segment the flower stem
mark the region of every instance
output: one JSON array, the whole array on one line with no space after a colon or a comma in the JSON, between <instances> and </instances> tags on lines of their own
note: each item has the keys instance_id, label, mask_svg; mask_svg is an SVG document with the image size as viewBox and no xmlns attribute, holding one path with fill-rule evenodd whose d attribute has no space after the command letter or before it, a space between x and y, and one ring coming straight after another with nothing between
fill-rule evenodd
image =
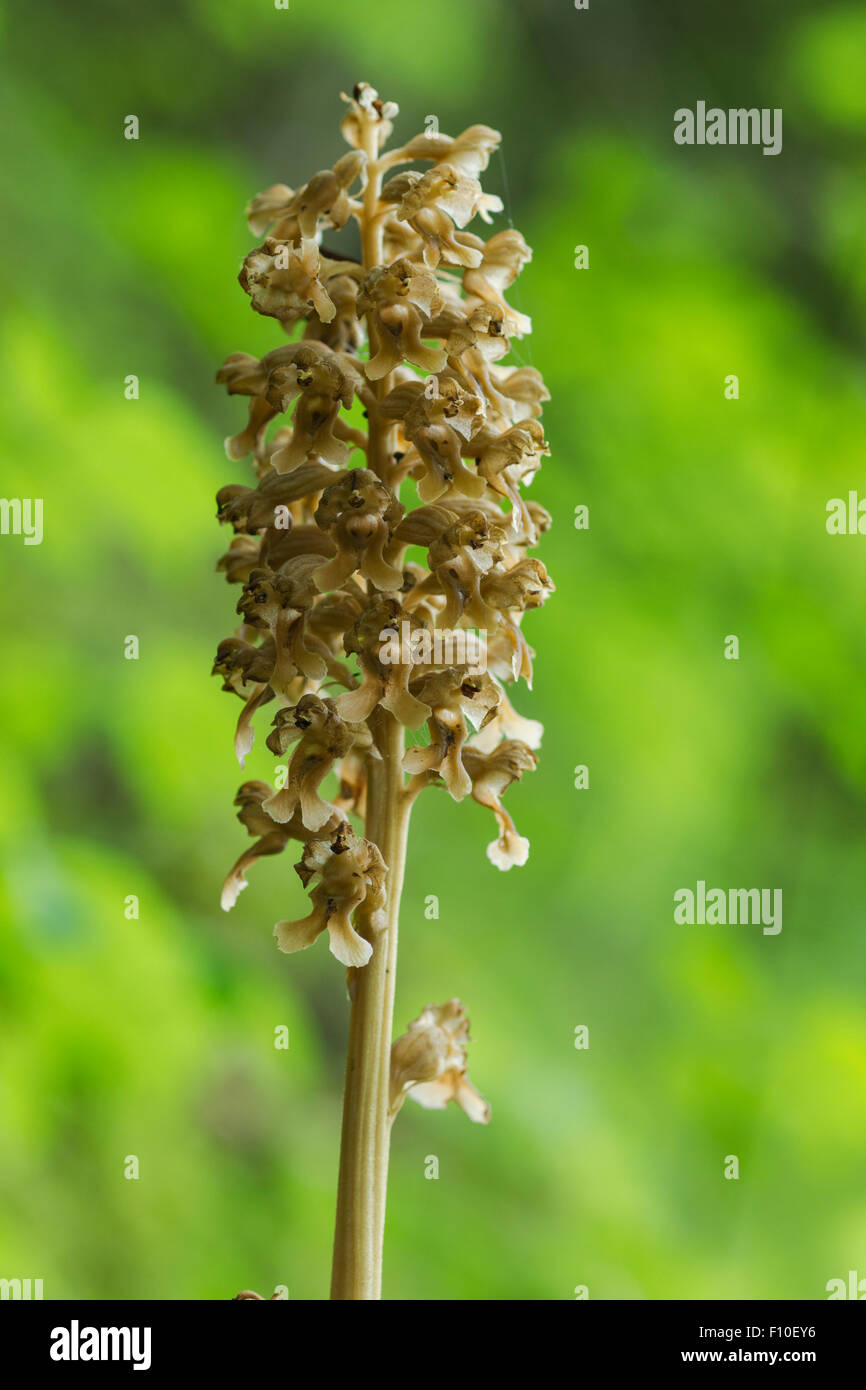
<instances>
[{"instance_id":1,"label":"flower stem","mask_svg":"<svg viewBox=\"0 0 866 1390\"><path fill-rule=\"evenodd\" d=\"M380 1298L390 1134L390 1059L400 900L406 852L410 805L403 792L402 760L404 743L403 727L384 709L375 716L381 760L370 761L366 834L379 848L387 864L385 924L375 938L373 956L366 967L349 970L349 989L352 1002L345 1087L331 1298L338 1300L375 1300Z\"/></svg>"},{"instance_id":2,"label":"flower stem","mask_svg":"<svg viewBox=\"0 0 866 1390\"><path fill-rule=\"evenodd\" d=\"M390 713L379 707L369 719L380 758L368 758L366 837L377 845L387 865L385 924L373 940L373 955L366 967L348 970L351 1003L331 1292L332 1300L380 1300L390 1137L390 1060L400 904L411 802L404 792L403 769L404 729ZM371 114L363 130L362 146L368 157L368 177L361 220L362 264L367 272L382 259L382 234L377 215L382 173L377 161L376 117ZM389 474L393 427L381 418L377 406L391 384L387 379L375 383L368 423L367 466L385 481ZM372 352L374 331L371 314L368 324Z\"/></svg>"}]
</instances>

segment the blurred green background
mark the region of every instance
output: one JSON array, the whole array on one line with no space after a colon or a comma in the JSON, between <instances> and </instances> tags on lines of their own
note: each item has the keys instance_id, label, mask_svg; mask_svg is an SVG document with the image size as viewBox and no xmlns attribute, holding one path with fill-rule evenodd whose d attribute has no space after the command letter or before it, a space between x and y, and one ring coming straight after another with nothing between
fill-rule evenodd
<instances>
[{"instance_id":1,"label":"blurred green background","mask_svg":"<svg viewBox=\"0 0 866 1390\"><path fill-rule=\"evenodd\" d=\"M290 855L258 864L233 914L219 912L219 882L247 841L230 805L241 778L230 747L237 706L207 674L237 597L213 568L228 539L213 519L216 487L245 476L221 451L246 409L212 384L229 351L262 352L282 341L277 324L254 315L234 276L253 240L242 218L247 197L279 179L295 186L342 154L339 91L364 78L402 107L395 134L408 138L433 113L448 134L483 121L505 136L485 180L535 250L512 298L535 321L516 358L540 367L554 396L544 418L553 452L534 488L556 519L542 549L559 591L526 628L537 653L535 688L515 703L547 725L542 760L506 803L533 844L527 868L501 875L484 858L493 820L480 808L431 791L418 803L404 903L396 1023L400 1032L425 1003L460 995L473 1018L470 1075L493 1105L490 1128L407 1104L394 1131L385 1296L410 1299L570 1299L579 1283L595 1298L824 1298L827 1279L866 1269L866 1048L863 843L866 763L864 538L827 536L825 502L866 484L864 456L866 13L861 5L660 0L572 7L569 0L441 0L434 6L323 0L192 0L135 5L46 2L3 11L2 493L45 498L45 543L2 537L2 952L0 969L0 1276L44 1278L46 1297L229 1299L242 1287L327 1296L347 1007L342 972L324 945L288 960L274 950L271 925L304 905ZM784 108L784 152L674 146L673 110L697 103ZM784 931L674 925L672 893L697 881L784 889ZM247 775L273 777L262 731ZM123 399L127 373L141 376L141 400ZM140 637L140 661L123 660L125 635ZM729 633L740 636L740 661L722 659ZM142 123L137 144L122 138L128 113ZM575 765L589 765L590 789L573 789ZM589 270L572 268L577 243L589 245ZM739 1181L722 1177L727 1154L740 1157ZM571 524L579 503L591 508L588 532ZM124 919L126 895L140 896L140 920ZM740 376L740 400L723 397L727 374ZM277 1025L290 1027L290 1051L273 1048ZM427 894L440 896L439 921L424 918ZM128 1154L140 1158L139 1181L123 1178ZM578 1024L590 1028L589 1051L573 1047ZM440 1180L424 1179L426 1156L439 1157Z\"/></svg>"}]
</instances>

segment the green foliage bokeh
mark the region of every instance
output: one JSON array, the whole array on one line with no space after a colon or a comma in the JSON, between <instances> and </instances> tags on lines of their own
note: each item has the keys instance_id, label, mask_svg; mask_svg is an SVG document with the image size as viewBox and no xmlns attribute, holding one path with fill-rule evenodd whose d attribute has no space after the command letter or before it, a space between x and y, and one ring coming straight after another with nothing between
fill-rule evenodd
<instances>
[{"instance_id":1,"label":"green foliage bokeh","mask_svg":"<svg viewBox=\"0 0 866 1390\"><path fill-rule=\"evenodd\" d=\"M515 703L547 726L540 767L510 791L508 805L533 847L527 867L501 875L484 858L493 823L482 809L430 791L417 806L404 904L396 1022L400 1031L425 1003L460 995L472 1016L471 1077L493 1105L490 1128L407 1105L394 1131L385 1296L412 1299L567 1299L583 1283L593 1298L822 1298L827 1280L866 1267L866 1047L863 848L866 792L864 538L827 536L825 502L864 491L864 15L852 4L599 4L579 13L564 1L354 5L346 0L197 0L132 7L50 0L34 11L3 5L2 423L2 494L45 499L45 543L0 537L3 608L0 1021L0 1276L44 1278L46 1297L227 1299L244 1286L315 1299L327 1293L347 1009L343 973L324 946L287 960L274 950L272 922L303 907L291 854L259 864L232 915L219 912L219 882L246 840L230 806L241 777L230 747L237 706L207 674L237 597L212 569L227 540L213 519L216 487L245 475L220 449L245 412L212 384L224 355L278 345L278 325L255 316L233 277L251 241L242 216L247 197L276 180L295 185L341 154L339 91L364 78L401 106L396 135L414 133L431 112L448 133L484 121L505 137L486 179L535 251L513 296L536 330L514 352L541 369L554 396L544 418L553 453L534 486L556 522L541 551L559 588L526 628L537 653L535 688ZM674 146L673 110L697 101L784 108L784 153ZM696 882L784 889L784 931L675 926L671 894ZM273 777L261 729L247 775ZM726 634L740 636L740 661L722 659ZM140 637L140 661L122 659L126 634ZM122 139L127 113L141 119L140 141ZM123 378L140 376L141 400L124 400ZM723 1180L725 1155L740 1157L740 1180ZM589 765L590 790L573 789L575 765ZM740 376L740 400L723 399L727 374ZM572 267L577 243L590 247L589 270ZM589 531L571 525L579 503L590 506ZM140 896L140 920L124 919L126 895ZM573 1048L576 1025L589 1026L590 1050ZM288 1053L272 1045L279 1024L291 1029ZM139 1181L123 1178L127 1154L140 1159ZM425 919L424 897L437 894L440 919Z\"/></svg>"}]
</instances>

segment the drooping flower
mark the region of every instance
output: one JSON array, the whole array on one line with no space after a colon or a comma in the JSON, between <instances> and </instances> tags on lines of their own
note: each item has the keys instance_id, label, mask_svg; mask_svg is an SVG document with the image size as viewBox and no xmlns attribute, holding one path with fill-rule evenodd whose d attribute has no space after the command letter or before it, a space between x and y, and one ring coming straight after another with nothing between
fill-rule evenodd
<instances>
[{"instance_id":1,"label":"drooping flower","mask_svg":"<svg viewBox=\"0 0 866 1390\"><path fill-rule=\"evenodd\" d=\"M333 541L337 552L335 558L316 570L315 577L320 589L339 588L357 569L374 586L385 591L396 591L402 586L403 574L387 559L394 532L406 510L390 489L369 469L355 468L325 489L315 512L316 524Z\"/></svg>"},{"instance_id":2,"label":"drooping flower","mask_svg":"<svg viewBox=\"0 0 866 1390\"><path fill-rule=\"evenodd\" d=\"M275 664L269 683L275 692L285 694L289 682L299 673L312 680L320 680L328 670L323 655L306 641L306 617L315 600L318 591L313 577L314 571L321 562L321 555L314 553L299 555L288 560L276 571L264 567L252 570L236 609L250 625L268 629L274 642Z\"/></svg>"},{"instance_id":3,"label":"drooping flower","mask_svg":"<svg viewBox=\"0 0 866 1390\"><path fill-rule=\"evenodd\" d=\"M514 678L523 677L531 687L532 667L531 652L518 622L524 611L541 605L555 588L542 561L535 557L526 557L508 569L493 568L483 579L480 586L482 601L498 613L501 632L512 648L512 673Z\"/></svg>"},{"instance_id":4,"label":"drooping flower","mask_svg":"<svg viewBox=\"0 0 866 1390\"><path fill-rule=\"evenodd\" d=\"M371 380L378 380L406 361L426 371L439 372L445 366L446 354L442 349L431 348L422 342L422 336L430 336L430 320L441 307L441 298L436 278L422 267L416 266L402 257L390 265L374 268L361 284L357 301L358 312L370 315L376 328L378 351L366 365L366 375Z\"/></svg>"},{"instance_id":5,"label":"drooping flower","mask_svg":"<svg viewBox=\"0 0 866 1390\"><path fill-rule=\"evenodd\" d=\"M517 229L510 228L497 233L484 243L481 262L477 267L467 268L463 276L463 286L466 294L495 305L502 311L506 331L513 336L522 336L531 332L531 320L507 304L503 294L514 282L523 267L531 258L532 252Z\"/></svg>"},{"instance_id":6,"label":"drooping flower","mask_svg":"<svg viewBox=\"0 0 866 1390\"><path fill-rule=\"evenodd\" d=\"M246 210L250 230L259 235L270 229L274 237L294 242L315 236L321 221L337 230L345 225L354 208L347 191L365 171L366 157L361 150L344 155L331 170L320 171L295 193L284 184L276 184L252 200Z\"/></svg>"},{"instance_id":7,"label":"drooping flower","mask_svg":"<svg viewBox=\"0 0 866 1390\"><path fill-rule=\"evenodd\" d=\"M298 348L291 363L280 364L268 373L267 399L283 413L296 400L290 438L271 455L270 463L278 473L286 473L313 458L338 466L345 464L350 454L350 446L363 445L364 437L347 425L340 415L341 408L349 409L356 391L360 392L362 381L360 374L345 354L337 354L320 342L310 342Z\"/></svg>"},{"instance_id":8,"label":"drooping flower","mask_svg":"<svg viewBox=\"0 0 866 1390\"><path fill-rule=\"evenodd\" d=\"M239 278L242 288L249 294L253 308L260 314L278 319L288 331L296 322L310 318L314 311L322 323L329 324L335 317L338 310L328 291L328 281L354 268L354 263L324 259L315 240L302 237L297 248L289 241L268 237L262 246L249 253L245 259Z\"/></svg>"},{"instance_id":9,"label":"drooping flower","mask_svg":"<svg viewBox=\"0 0 866 1390\"><path fill-rule=\"evenodd\" d=\"M501 136L499 132L485 125L477 124L468 128L455 138L439 132L427 132L412 139L402 148L391 153L385 159L386 168L395 164L429 160L437 163L446 162L462 173L476 177L487 169L491 153L501 144Z\"/></svg>"},{"instance_id":10,"label":"drooping flower","mask_svg":"<svg viewBox=\"0 0 866 1390\"><path fill-rule=\"evenodd\" d=\"M398 204L397 217L410 225L423 241L423 259L428 266L437 267L443 259L454 265L478 267L483 259L482 254L473 243L476 239L457 230L464 227L476 214L489 221L491 212L502 210L502 201L495 195L485 194L474 175L463 173L452 164L444 163L435 166L423 175L410 171L395 176L383 189L383 198Z\"/></svg>"},{"instance_id":11,"label":"drooping flower","mask_svg":"<svg viewBox=\"0 0 866 1390\"><path fill-rule=\"evenodd\" d=\"M411 692L417 700L430 707L431 712L427 722L431 736L429 745L412 748L404 755L404 767L409 774L440 775L454 800L461 800L471 789L471 779L463 764L463 752L470 734L469 722L480 729L494 714L500 696L491 678L485 673L471 673L464 667L453 667L424 677L414 682Z\"/></svg>"},{"instance_id":12,"label":"drooping flower","mask_svg":"<svg viewBox=\"0 0 866 1390\"><path fill-rule=\"evenodd\" d=\"M338 759L347 755L359 733L344 723L339 715L334 701L306 693L294 708L280 708L273 720L274 730L267 740L267 747L278 756L284 754L293 743L299 743L289 763L287 783L265 803L265 809L274 820L281 823L288 822L298 811L305 827L311 831L319 831L334 812L334 807L319 796L319 785Z\"/></svg>"},{"instance_id":13,"label":"drooping flower","mask_svg":"<svg viewBox=\"0 0 866 1390\"><path fill-rule=\"evenodd\" d=\"M463 764L471 780L471 792L474 799L494 812L499 829L499 836L487 848L488 859L499 869L506 870L526 863L529 852L529 841L518 834L512 819L501 803L501 797L513 781L520 780L524 771L534 769L538 759L527 745L516 740L506 740L487 752L470 745L463 751Z\"/></svg>"},{"instance_id":14,"label":"drooping flower","mask_svg":"<svg viewBox=\"0 0 866 1390\"><path fill-rule=\"evenodd\" d=\"M259 858L277 854L283 851L290 838L304 838L307 832L299 818L278 825L265 810L265 803L273 794L273 789L266 783L259 781L247 781L239 788L234 804L239 806L238 818L251 836L258 837L253 845L240 856L227 875L222 888L221 905L226 912L234 906L241 891L247 887L246 872ZM333 818L335 825L340 820L336 814Z\"/></svg>"},{"instance_id":15,"label":"drooping flower","mask_svg":"<svg viewBox=\"0 0 866 1390\"><path fill-rule=\"evenodd\" d=\"M394 652L395 640L400 634L404 623L413 630L417 621L405 610L397 597L383 594L368 600L351 629L344 634L343 640L346 651L357 656L362 676L361 684L354 690L339 697L338 706L343 718L352 721L367 719L379 704L407 728L418 729L430 715L430 706L410 692L409 683L415 674L415 662L410 651L404 661L402 643L397 643L398 651Z\"/></svg>"},{"instance_id":16,"label":"drooping flower","mask_svg":"<svg viewBox=\"0 0 866 1390\"><path fill-rule=\"evenodd\" d=\"M318 880L310 893L312 909L307 917L294 921L280 921L275 926L274 935L281 952L292 953L312 945L325 929L329 933L331 953L346 966L358 968L367 964L373 951L371 939L384 927L385 883L387 868L378 847L355 834L345 820L329 838L308 841L296 870L305 887L314 879ZM361 935L357 927L362 927L366 935Z\"/></svg>"},{"instance_id":17,"label":"drooping flower","mask_svg":"<svg viewBox=\"0 0 866 1390\"><path fill-rule=\"evenodd\" d=\"M457 998L440 1005L428 1005L410 1025L406 1033L393 1043L391 1057L391 1117L399 1111L407 1094L426 1109L442 1109L453 1100L473 1122L485 1124L489 1121L490 1107L469 1080L467 1073L467 1049L470 1025L464 1007Z\"/></svg>"},{"instance_id":18,"label":"drooping flower","mask_svg":"<svg viewBox=\"0 0 866 1390\"><path fill-rule=\"evenodd\" d=\"M479 497L485 492L485 481L464 463L464 454L469 452L469 440L473 423L480 418L483 408L479 398L466 392L452 378L449 386L444 380L440 389L437 378L431 378L438 389L430 391L417 381L396 386L381 405L381 414L401 422L403 434L415 451L404 461L418 482L418 495L423 502L436 501L452 489L472 497Z\"/></svg>"}]
</instances>

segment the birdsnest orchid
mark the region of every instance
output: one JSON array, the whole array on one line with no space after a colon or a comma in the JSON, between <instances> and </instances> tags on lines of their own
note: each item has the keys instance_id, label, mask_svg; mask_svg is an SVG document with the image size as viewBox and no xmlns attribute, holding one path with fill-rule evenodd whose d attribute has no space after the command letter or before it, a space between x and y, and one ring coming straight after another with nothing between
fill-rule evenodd
<instances>
[{"instance_id":1,"label":"birdsnest orchid","mask_svg":"<svg viewBox=\"0 0 866 1390\"><path fill-rule=\"evenodd\" d=\"M543 507L523 495L548 449L538 417L548 394L537 370L508 363L511 340L530 332L530 321L504 298L531 252L512 227L485 236L466 230L475 217L487 225L503 205L479 184L500 136L487 126L473 125L456 137L430 132L386 150L397 108L362 82L349 96L341 130L351 150L297 189L278 183L253 199L247 211L250 229L264 240L246 256L239 278L255 312L275 320L288 339L259 359L240 352L227 357L216 380L248 402L248 421L225 444L230 460L246 460L244 480L220 489L217 516L234 534L219 567L239 590L237 627L218 647L213 670L241 704L234 745L242 767L263 721L267 748L286 762L276 786L246 780L237 793L238 818L255 841L229 870L221 904L232 908L255 861L299 845L298 876L310 895L309 915L274 926L277 948L292 954L326 937L332 953L347 969L351 1010L332 1290L336 1299L379 1298L389 1130L406 1096L435 1109L454 1100L473 1121L487 1123L490 1109L466 1076L469 1021L459 1000L428 1006L391 1046L399 905L411 806L425 787L443 786L457 802L469 796L494 814L496 831L487 856L500 871L525 863L530 848L501 802L510 785L535 766L542 726L516 713L507 692L521 680L531 686L533 653L522 631L525 612L542 604L553 588L543 562L530 553L551 521ZM327 237L353 221L359 230L357 254L331 249Z\"/></svg>"}]
</instances>

